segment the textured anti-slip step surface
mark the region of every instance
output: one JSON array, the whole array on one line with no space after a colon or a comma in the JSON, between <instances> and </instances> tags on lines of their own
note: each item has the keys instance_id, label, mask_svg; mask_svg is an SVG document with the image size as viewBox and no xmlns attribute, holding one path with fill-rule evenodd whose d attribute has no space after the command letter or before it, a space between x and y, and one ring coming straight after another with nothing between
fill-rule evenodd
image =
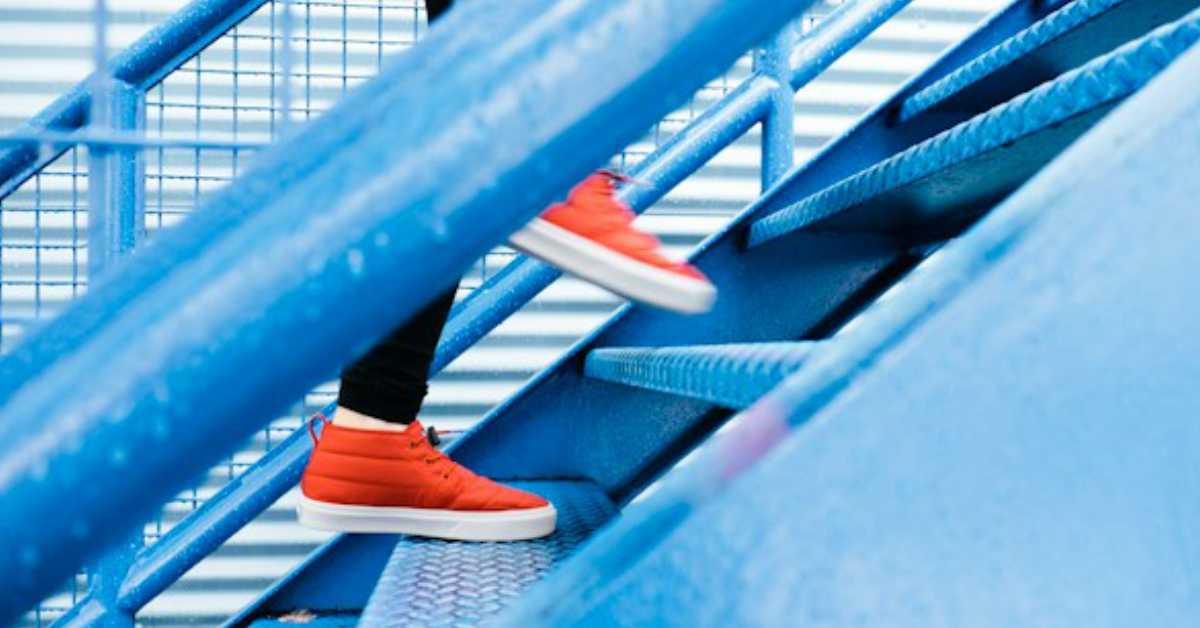
<instances>
[{"instance_id":1,"label":"textured anti-slip step surface","mask_svg":"<svg viewBox=\"0 0 1200 628\"><path fill-rule=\"evenodd\" d=\"M1047 72L1061 73L1078 66L1130 39L1141 35L1200 6L1200 0L1074 0L1028 28L990 49L958 69L909 97L901 106L898 118L903 122L954 100L964 100L976 92L1002 93L1022 84L1027 89L1048 78Z\"/></svg>"},{"instance_id":2,"label":"textured anti-slip step surface","mask_svg":"<svg viewBox=\"0 0 1200 628\"><path fill-rule=\"evenodd\" d=\"M592 351L586 359L585 374L595 379L705 400L727 407L740 409L748 406L801 366L815 342L777 342L771 343L709 345L651 348L605 348Z\"/></svg>"},{"instance_id":3,"label":"textured anti-slip step surface","mask_svg":"<svg viewBox=\"0 0 1200 628\"><path fill-rule=\"evenodd\" d=\"M1200 38L1200 10L1186 16L1058 78L886 160L877 165L757 221L750 229L749 245L754 246L817 223L823 228L866 231L898 231L947 219L948 212L993 201L1015 188L1085 131L1111 107L1139 89Z\"/></svg>"},{"instance_id":4,"label":"textured anti-slip step surface","mask_svg":"<svg viewBox=\"0 0 1200 628\"><path fill-rule=\"evenodd\" d=\"M582 481L512 483L518 487L538 493L551 501L558 511L558 528L554 534L544 539L509 543L482 543L450 542L408 537L398 542L362 616L360 627L430 627L475 625L494 616L559 562L571 554L577 546L614 515L615 507L606 494L594 483Z\"/></svg>"}]
</instances>

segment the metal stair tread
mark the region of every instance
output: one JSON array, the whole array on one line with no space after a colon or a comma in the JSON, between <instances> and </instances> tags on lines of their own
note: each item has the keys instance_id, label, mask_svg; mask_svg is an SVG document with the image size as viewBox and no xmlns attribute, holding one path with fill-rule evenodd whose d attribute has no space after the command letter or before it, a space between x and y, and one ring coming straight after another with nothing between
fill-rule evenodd
<instances>
[{"instance_id":1,"label":"metal stair tread","mask_svg":"<svg viewBox=\"0 0 1200 628\"><path fill-rule=\"evenodd\" d=\"M816 342L788 342L756 343L668 347L602 348L591 351L585 361L585 375L596 379L709 401L727 407L739 409L748 406L801 366Z\"/></svg>"},{"instance_id":2,"label":"metal stair tread","mask_svg":"<svg viewBox=\"0 0 1200 628\"><path fill-rule=\"evenodd\" d=\"M957 227L947 215L957 211L978 212L1012 191L1083 133L1115 105L1139 89L1200 38L1200 9L1178 20L1031 91L887 159L874 166L756 221L750 228L749 246L755 246L803 228L898 233L933 224L946 233ZM958 224L969 216L957 216Z\"/></svg>"},{"instance_id":3,"label":"metal stair tread","mask_svg":"<svg viewBox=\"0 0 1200 628\"><path fill-rule=\"evenodd\" d=\"M900 122L908 121L924 113L943 108L964 109L981 101L995 105L1056 75L1074 68L1126 41L1185 14L1200 5L1196 0L1074 0L1027 28L952 72L908 97L901 106L898 116Z\"/></svg>"},{"instance_id":4,"label":"metal stair tread","mask_svg":"<svg viewBox=\"0 0 1200 628\"><path fill-rule=\"evenodd\" d=\"M475 624L495 615L562 560L616 513L616 507L600 487L588 481L532 481L512 483L518 487L539 493L551 501L558 511L558 528L553 535L539 540L508 543L484 543L452 542L401 536L362 616L360 626L414 626L431 627Z\"/></svg>"}]
</instances>

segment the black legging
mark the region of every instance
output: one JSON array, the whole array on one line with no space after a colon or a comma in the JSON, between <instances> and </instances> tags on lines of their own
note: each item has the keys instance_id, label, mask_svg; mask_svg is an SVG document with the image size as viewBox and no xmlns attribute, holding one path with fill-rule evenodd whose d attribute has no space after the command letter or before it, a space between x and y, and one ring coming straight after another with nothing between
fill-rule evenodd
<instances>
[{"instance_id":1,"label":"black legging","mask_svg":"<svg viewBox=\"0 0 1200 628\"><path fill-rule=\"evenodd\" d=\"M411 319L380 342L359 360L345 369L342 374L338 402L340 406L365 415L390 422L406 424L414 420L428 391L429 369L457 290L457 283ZM425 0L428 18L431 23L449 8L454 0Z\"/></svg>"}]
</instances>

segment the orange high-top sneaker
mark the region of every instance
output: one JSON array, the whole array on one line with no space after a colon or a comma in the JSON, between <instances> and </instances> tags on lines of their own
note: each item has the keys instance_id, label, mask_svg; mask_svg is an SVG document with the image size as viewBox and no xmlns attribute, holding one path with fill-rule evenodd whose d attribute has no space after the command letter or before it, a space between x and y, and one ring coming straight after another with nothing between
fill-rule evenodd
<instances>
[{"instance_id":1,"label":"orange high-top sneaker","mask_svg":"<svg viewBox=\"0 0 1200 628\"><path fill-rule=\"evenodd\" d=\"M376 533L399 533L454 540L489 541L509 541L539 538L555 531L556 510L546 499L486 479L455 463L430 444L420 423L416 420L403 432L350 429L327 423L301 480L302 495L298 510L300 523L313 528L345 532Z\"/></svg>"},{"instance_id":2,"label":"orange high-top sneaker","mask_svg":"<svg viewBox=\"0 0 1200 628\"><path fill-rule=\"evenodd\" d=\"M710 309L716 296L716 289L701 272L691 265L670 260L662 255L662 246L657 238L634 227L635 213L615 197L614 181L624 180L619 175L603 171L590 176L571 191L566 201L552 206L537 219L510 237L510 243L513 247L586 280L630 299L681 313L700 313Z\"/></svg>"}]
</instances>

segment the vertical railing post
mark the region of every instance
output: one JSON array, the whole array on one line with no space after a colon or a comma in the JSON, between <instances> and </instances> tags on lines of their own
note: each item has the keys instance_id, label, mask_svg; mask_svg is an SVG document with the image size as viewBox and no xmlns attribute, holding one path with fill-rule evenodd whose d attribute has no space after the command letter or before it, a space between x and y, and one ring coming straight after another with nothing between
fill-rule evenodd
<instances>
[{"instance_id":1,"label":"vertical railing post","mask_svg":"<svg viewBox=\"0 0 1200 628\"><path fill-rule=\"evenodd\" d=\"M108 270L118 258L132 250L144 232L144 175L140 153L136 147L105 144L94 142L88 145L88 280L90 286ZM143 130L145 116L144 93L135 86L112 77L107 68L107 38L108 12L105 0L95 0L95 71L87 130L94 136L132 134ZM120 588L143 543L142 529L138 528L88 568L88 583L91 597L97 601L102 613L84 621L90 625L108 628L134 628L134 614L119 607Z\"/></svg>"},{"instance_id":2,"label":"vertical railing post","mask_svg":"<svg viewBox=\"0 0 1200 628\"><path fill-rule=\"evenodd\" d=\"M144 232L144 180L140 155L136 148L92 143L89 147L88 178L89 205L88 220L88 276L90 285L112 266L118 258L132 250ZM118 601L120 587L142 544L142 533L139 528L130 537L113 548L88 569L88 581L91 597L99 603L102 615L91 618L90 625L108 628L133 628L134 614L120 608ZM142 130L145 112L144 95L131 84L98 75L87 131L95 136L136 132Z\"/></svg>"},{"instance_id":3,"label":"vertical railing post","mask_svg":"<svg viewBox=\"0 0 1200 628\"><path fill-rule=\"evenodd\" d=\"M90 285L112 266L115 261L132 250L144 232L144 179L140 152L135 148L92 143L89 147L88 178L89 205L88 218L88 276ZM88 581L91 597L99 603L102 615L91 618L90 625L108 628L133 628L134 614L122 609L118 604L119 590L143 542L142 532L139 528L88 568ZM128 83L105 77L97 77L98 85L94 91L88 130L93 135L132 133L142 130L145 113L144 94Z\"/></svg>"},{"instance_id":4,"label":"vertical railing post","mask_svg":"<svg viewBox=\"0 0 1200 628\"><path fill-rule=\"evenodd\" d=\"M112 266L115 261L132 250L144 232L144 179L140 152L135 148L92 143L89 147L88 178L88 278L91 285ZM118 602L120 587L144 541L140 528L104 555L88 569L88 582L91 595L103 610L102 616L91 618L91 625L109 628L133 628L134 614L121 609ZM144 94L130 84L98 74L97 85L94 91L88 130L93 135L132 133L142 130L145 113Z\"/></svg>"},{"instance_id":5,"label":"vertical railing post","mask_svg":"<svg viewBox=\"0 0 1200 628\"><path fill-rule=\"evenodd\" d=\"M764 192L792 167L794 159L794 101L795 93L791 86L790 55L798 40L799 20L786 26L765 47L754 51L754 69L759 73L770 78L775 82L767 115L763 118L761 152L761 185Z\"/></svg>"},{"instance_id":6,"label":"vertical railing post","mask_svg":"<svg viewBox=\"0 0 1200 628\"><path fill-rule=\"evenodd\" d=\"M89 148L88 182L89 186L88 241L88 260L89 282L99 276L115 259L131 250L144 231L142 162L137 149L93 144ZM105 81L104 89L95 89L89 131L98 135L107 131L135 132L141 129L144 115L144 96L133 85L114 79L99 79Z\"/></svg>"},{"instance_id":7,"label":"vertical railing post","mask_svg":"<svg viewBox=\"0 0 1200 628\"><path fill-rule=\"evenodd\" d=\"M67 625L87 625L99 628L131 628L135 626L134 613L121 607L119 603L120 588L126 578L130 568L143 544L143 534L139 527L129 538L108 551L88 569L89 594L98 604L99 613L79 622L62 622Z\"/></svg>"}]
</instances>

